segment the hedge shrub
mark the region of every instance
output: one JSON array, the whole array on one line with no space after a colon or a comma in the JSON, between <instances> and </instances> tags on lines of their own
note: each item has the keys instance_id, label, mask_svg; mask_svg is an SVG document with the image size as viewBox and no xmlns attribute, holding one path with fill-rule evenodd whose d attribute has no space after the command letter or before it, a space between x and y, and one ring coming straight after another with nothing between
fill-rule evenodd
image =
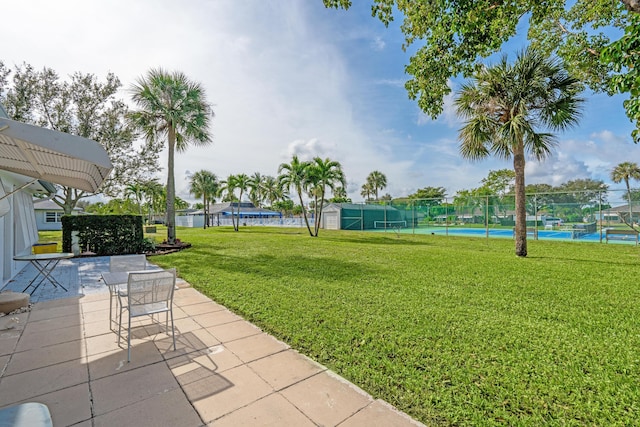
<instances>
[{"instance_id":1,"label":"hedge shrub","mask_svg":"<svg viewBox=\"0 0 640 427\"><path fill-rule=\"evenodd\" d=\"M113 255L142 253L147 248L143 235L143 221L141 216L137 215L86 215L76 216L64 215L62 219L63 232L62 239L63 252L72 252L72 233L78 231L79 244L81 252L89 251L101 255Z\"/></svg>"}]
</instances>

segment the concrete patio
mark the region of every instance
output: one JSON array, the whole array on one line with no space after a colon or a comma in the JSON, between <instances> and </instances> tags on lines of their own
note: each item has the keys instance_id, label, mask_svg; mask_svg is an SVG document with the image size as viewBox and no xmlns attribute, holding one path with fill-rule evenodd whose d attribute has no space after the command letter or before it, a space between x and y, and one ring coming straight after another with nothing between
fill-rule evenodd
<instances>
[{"instance_id":1,"label":"concrete patio","mask_svg":"<svg viewBox=\"0 0 640 427\"><path fill-rule=\"evenodd\" d=\"M48 405L55 426L227 426L412 426L421 425L381 400L377 400L322 366L307 358L182 282L175 293L174 304L177 350L173 350L172 341L164 327L145 320L138 322L132 334L132 361L127 364L126 339L119 346L116 333L109 328L109 293L100 280L100 272L108 270L108 258L99 258L65 260L54 273L61 282L72 286L64 294L47 283L34 296L35 303L30 311L15 315L0 317L0 408L23 402L40 402ZM21 290L35 273L27 268L3 289Z\"/></svg>"}]
</instances>

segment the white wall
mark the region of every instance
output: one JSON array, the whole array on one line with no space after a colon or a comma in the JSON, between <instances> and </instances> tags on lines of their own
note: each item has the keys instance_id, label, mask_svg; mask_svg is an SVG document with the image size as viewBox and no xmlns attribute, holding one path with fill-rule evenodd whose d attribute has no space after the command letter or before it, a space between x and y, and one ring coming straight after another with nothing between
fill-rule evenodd
<instances>
[{"instance_id":1,"label":"white wall","mask_svg":"<svg viewBox=\"0 0 640 427\"><path fill-rule=\"evenodd\" d=\"M1 288L16 274L24 267L24 263L13 261L13 256L28 254L31 250L31 245L38 241L38 236L32 200L33 196L29 191L21 190L7 197L11 207L10 211L0 219L0 241L2 242L0 252L0 270ZM0 180L6 192L10 192L32 179L0 170Z\"/></svg>"}]
</instances>

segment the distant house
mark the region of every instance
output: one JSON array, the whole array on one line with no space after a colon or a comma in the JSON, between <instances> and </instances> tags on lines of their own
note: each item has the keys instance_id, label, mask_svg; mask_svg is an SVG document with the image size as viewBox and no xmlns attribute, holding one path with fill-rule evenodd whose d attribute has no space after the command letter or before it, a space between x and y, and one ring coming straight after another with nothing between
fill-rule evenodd
<instances>
[{"instance_id":1,"label":"distant house","mask_svg":"<svg viewBox=\"0 0 640 427\"><path fill-rule=\"evenodd\" d=\"M212 205L209 212L210 222L210 226L223 225L231 225L232 212L235 217L239 217L244 220L251 219L283 218L281 213L257 207L250 202L226 202L222 203L216 203ZM204 223L204 210L196 210L188 209L181 212L181 215L176 216L176 225L187 227L203 227Z\"/></svg>"},{"instance_id":2,"label":"distant house","mask_svg":"<svg viewBox=\"0 0 640 427\"><path fill-rule=\"evenodd\" d=\"M62 226L61 217L63 216L64 212L62 208L50 199L34 199L33 203L36 220L36 223L38 231L48 231L61 230ZM79 208L74 208L71 215L76 215L83 210Z\"/></svg>"}]
</instances>

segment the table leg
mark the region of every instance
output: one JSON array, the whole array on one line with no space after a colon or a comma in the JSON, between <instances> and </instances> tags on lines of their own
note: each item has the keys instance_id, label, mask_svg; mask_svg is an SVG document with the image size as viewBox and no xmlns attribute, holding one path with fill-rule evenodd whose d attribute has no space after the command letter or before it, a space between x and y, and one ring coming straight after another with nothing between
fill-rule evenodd
<instances>
[{"instance_id":1,"label":"table leg","mask_svg":"<svg viewBox=\"0 0 640 427\"><path fill-rule=\"evenodd\" d=\"M60 261L58 258L58 260L54 259L55 260L50 260L42 264L36 260L29 262L37 269L38 273L36 275L23 291L23 292L33 285L33 284L41 275L42 278L30 293L32 295L41 285L47 279L56 289L59 285L64 291L69 291L53 277L52 274L54 270Z\"/></svg>"}]
</instances>

